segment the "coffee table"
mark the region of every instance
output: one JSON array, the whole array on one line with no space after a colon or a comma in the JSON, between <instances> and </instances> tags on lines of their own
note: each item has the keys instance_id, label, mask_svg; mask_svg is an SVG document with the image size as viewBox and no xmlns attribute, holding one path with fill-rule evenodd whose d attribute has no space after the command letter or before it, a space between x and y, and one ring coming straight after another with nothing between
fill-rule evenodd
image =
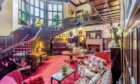
<instances>
[{"instance_id":1,"label":"coffee table","mask_svg":"<svg viewBox=\"0 0 140 84\"><path fill-rule=\"evenodd\" d=\"M64 60L70 63L76 62L73 60L73 56L75 56L79 53L76 52L64 51L61 53L64 55L68 55L69 56L69 60Z\"/></svg>"},{"instance_id":2,"label":"coffee table","mask_svg":"<svg viewBox=\"0 0 140 84\"><path fill-rule=\"evenodd\" d=\"M58 83L58 84L62 84L60 83L66 78L73 74L74 74L74 81L75 79L75 74L76 70L69 68L65 75L64 75L62 71L60 71L56 73L51 76L51 84L53 83L53 79L59 82Z\"/></svg>"}]
</instances>

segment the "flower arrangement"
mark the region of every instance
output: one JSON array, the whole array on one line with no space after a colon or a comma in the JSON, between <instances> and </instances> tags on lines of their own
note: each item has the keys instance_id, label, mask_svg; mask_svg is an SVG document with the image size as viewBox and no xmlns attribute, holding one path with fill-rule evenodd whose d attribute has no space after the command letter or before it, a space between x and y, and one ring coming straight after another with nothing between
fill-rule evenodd
<instances>
[{"instance_id":1,"label":"flower arrangement","mask_svg":"<svg viewBox=\"0 0 140 84\"><path fill-rule=\"evenodd\" d=\"M63 65L61 69L62 69L63 74L65 75L68 69L68 66L67 65Z\"/></svg>"}]
</instances>

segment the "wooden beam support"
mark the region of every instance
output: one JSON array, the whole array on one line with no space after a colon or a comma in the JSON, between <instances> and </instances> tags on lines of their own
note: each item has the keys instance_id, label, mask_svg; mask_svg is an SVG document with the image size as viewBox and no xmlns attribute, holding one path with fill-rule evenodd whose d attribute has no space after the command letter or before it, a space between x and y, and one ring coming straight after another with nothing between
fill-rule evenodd
<instances>
[{"instance_id":1,"label":"wooden beam support","mask_svg":"<svg viewBox=\"0 0 140 84\"><path fill-rule=\"evenodd\" d=\"M78 5L73 2L74 1L69 0L69 2L75 6L76 6Z\"/></svg>"},{"instance_id":2,"label":"wooden beam support","mask_svg":"<svg viewBox=\"0 0 140 84\"><path fill-rule=\"evenodd\" d=\"M106 4L107 3L100 3L102 4L95 5L95 7L98 6ZM115 1L111 1L107 2L108 4L114 2L118 0L113 0Z\"/></svg>"},{"instance_id":3,"label":"wooden beam support","mask_svg":"<svg viewBox=\"0 0 140 84\"><path fill-rule=\"evenodd\" d=\"M107 11L99 11L100 15L101 14L108 12L109 12L109 11L108 9ZM115 11L119 11L121 9L117 9L115 10L110 10L110 11L111 12Z\"/></svg>"},{"instance_id":4,"label":"wooden beam support","mask_svg":"<svg viewBox=\"0 0 140 84\"><path fill-rule=\"evenodd\" d=\"M83 4L82 2L76 6L80 6L86 4L87 4L87 2L83 2Z\"/></svg>"},{"instance_id":5,"label":"wooden beam support","mask_svg":"<svg viewBox=\"0 0 140 84\"><path fill-rule=\"evenodd\" d=\"M115 12L117 13L111 13L111 15L118 14L120 14L120 12ZM102 13L104 14L100 14L103 16L110 15L108 14Z\"/></svg>"},{"instance_id":6,"label":"wooden beam support","mask_svg":"<svg viewBox=\"0 0 140 84\"><path fill-rule=\"evenodd\" d=\"M104 7L106 8L98 9L97 8L98 11L106 9L108 9L108 7ZM114 6L109 6L110 9L114 7L118 6L120 5L112 5ZM114 8L113 10L115 10Z\"/></svg>"}]
</instances>

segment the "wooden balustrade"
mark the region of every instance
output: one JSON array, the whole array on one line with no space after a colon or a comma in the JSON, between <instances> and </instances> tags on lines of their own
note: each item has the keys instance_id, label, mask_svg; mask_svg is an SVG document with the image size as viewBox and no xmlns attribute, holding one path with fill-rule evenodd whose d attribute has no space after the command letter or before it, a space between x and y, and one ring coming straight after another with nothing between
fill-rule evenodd
<instances>
[{"instance_id":1,"label":"wooden balustrade","mask_svg":"<svg viewBox=\"0 0 140 84\"><path fill-rule=\"evenodd\" d=\"M17 30L12 32L11 35L13 35L13 40L16 42L14 42L15 44L11 46L10 45L7 45L11 47L9 47L7 48L2 51L2 54L7 52L13 49L18 46L28 43L35 41L38 37L39 38L43 40L45 39L49 39L50 41L50 37L51 38L62 33L66 31L77 27L81 25L97 24L98 23L102 24L102 21L101 21L99 16L95 16L92 14L88 14L90 15L85 15L78 17L70 17L63 20L62 23L61 23L56 27L52 27L40 28L40 30L39 30L36 28L31 28L25 27L18 29ZM33 36L33 38L27 41L20 41L22 40L27 36L25 35L29 35L28 34L31 36Z\"/></svg>"},{"instance_id":2,"label":"wooden balustrade","mask_svg":"<svg viewBox=\"0 0 140 84\"><path fill-rule=\"evenodd\" d=\"M43 28L40 28L33 38L27 41L22 41L16 44L12 45L5 49L1 51L2 56L3 55L7 54L6 55L9 53L11 54L13 51L13 49L24 44L30 43L28 44L35 42L36 39L40 36L42 29Z\"/></svg>"}]
</instances>

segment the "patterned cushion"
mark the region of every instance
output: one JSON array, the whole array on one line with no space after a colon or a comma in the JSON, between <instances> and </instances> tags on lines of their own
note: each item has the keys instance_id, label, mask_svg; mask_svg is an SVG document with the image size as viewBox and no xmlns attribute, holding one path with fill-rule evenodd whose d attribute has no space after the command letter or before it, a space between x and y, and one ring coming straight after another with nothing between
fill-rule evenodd
<instances>
[{"instance_id":1,"label":"patterned cushion","mask_svg":"<svg viewBox=\"0 0 140 84\"><path fill-rule=\"evenodd\" d=\"M101 75L102 74L98 73L96 75L95 73L95 77L94 75L89 82L89 84L96 84L96 83L99 79Z\"/></svg>"},{"instance_id":2,"label":"patterned cushion","mask_svg":"<svg viewBox=\"0 0 140 84\"><path fill-rule=\"evenodd\" d=\"M88 78L84 77L85 78L81 78L74 83L75 84L88 84L89 80Z\"/></svg>"},{"instance_id":3,"label":"patterned cushion","mask_svg":"<svg viewBox=\"0 0 140 84\"><path fill-rule=\"evenodd\" d=\"M106 60L100 58L93 55L90 55L88 58L88 60L92 62L92 63L96 65L101 64L106 64L107 63Z\"/></svg>"},{"instance_id":4,"label":"patterned cushion","mask_svg":"<svg viewBox=\"0 0 140 84\"><path fill-rule=\"evenodd\" d=\"M90 78L91 78L96 74L87 69L85 69L84 76Z\"/></svg>"},{"instance_id":5,"label":"patterned cushion","mask_svg":"<svg viewBox=\"0 0 140 84\"><path fill-rule=\"evenodd\" d=\"M103 75L101 80L100 83L101 84L111 84L111 70L107 70Z\"/></svg>"}]
</instances>

